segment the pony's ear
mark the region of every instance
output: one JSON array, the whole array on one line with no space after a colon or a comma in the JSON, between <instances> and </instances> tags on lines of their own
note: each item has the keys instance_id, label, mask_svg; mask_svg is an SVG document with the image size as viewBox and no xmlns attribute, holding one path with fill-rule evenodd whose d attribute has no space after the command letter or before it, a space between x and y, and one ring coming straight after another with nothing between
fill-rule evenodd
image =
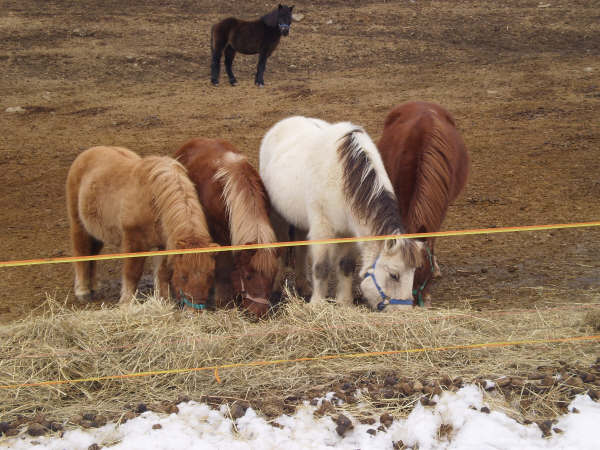
<instances>
[{"instance_id":1,"label":"pony's ear","mask_svg":"<svg viewBox=\"0 0 600 450\"><path fill-rule=\"evenodd\" d=\"M427 231L424 225L421 225L416 232L418 234L423 233L427 233ZM418 238L419 241L424 242L428 238L422 237Z\"/></svg>"},{"instance_id":2,"label":"pony's ear","mask_svg":"<svg viewBox=\"0 0 600 450\"><path fill-rule=\"evenodd\" d=\"M283 5L281 4L280 5L279 3L278 8L280 11L283 7Z\"/></svg>"},{"instance_id":3,"label":"pony's ear","mask_svg":"<svg viewBox=\"0 0 600 450\"><path fill-rule=\"evenodd\" d=\"M295 5L293 5L289 8L290 10L291 13Z\"/></svg>"}]
</instances>

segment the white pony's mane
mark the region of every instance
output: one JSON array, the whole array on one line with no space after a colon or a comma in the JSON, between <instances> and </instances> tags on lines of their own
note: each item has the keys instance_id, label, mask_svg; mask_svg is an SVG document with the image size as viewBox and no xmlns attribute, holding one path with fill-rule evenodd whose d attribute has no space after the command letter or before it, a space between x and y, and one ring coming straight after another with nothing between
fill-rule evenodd
<instances>
[{"instance_id":1,"label":"white pony's mane","mask_svg":"<svg viewBox=\"0 0 600 450\"><path fill-rule=\"evenodd\" d=\"M348 123L348 130L338 139L339 143L337 149L339 160L342 166L343 190L354 212L359 218L372 225L373 232L377 234L401 234L404 230L397 200L386 172L376 147L363 129Z\"/></svg>"}]
</instances>

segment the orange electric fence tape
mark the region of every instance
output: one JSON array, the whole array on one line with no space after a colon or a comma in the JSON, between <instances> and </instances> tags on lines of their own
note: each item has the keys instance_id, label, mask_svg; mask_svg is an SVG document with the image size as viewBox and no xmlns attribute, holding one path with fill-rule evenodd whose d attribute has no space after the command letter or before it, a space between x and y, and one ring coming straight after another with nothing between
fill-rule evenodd
<instances>
[{"instance_id":1,"label":"orange electric fence tape","mask_svg":"<svg viewBox=\"0 0 600 450\"><path fill-rule=\"evenodd\" d=\"M7 267L28 266L48 264L104 260L154 256L162 256L180 254L221 252L232 251L300 246L319 244L321 245L343 243L352 243L384 240L401 237L408 238L442 237L489 234L528 231L538 231L560 229L591 227L600 226L600 221L589 222L509 227L447 231L424 233L393 235L372 236L349 238L340 238L287 242L281 242L261 244L252 244L229 246L183 249L151 251L143 252L109 254L89 256L57 257L53 258L22 260L0 261L0 268Z\"/></svg>"},{"instance_id":2,"label":"orange electric fence tape","mask_svg":"<svg viewBox=\"0 0 600 450\"><path fill-rule=\"evenodd\" d=\"M589 341L600 339L600 335L592 335L588 336L577 336L562 338L497 342L436 347L428 347L411 349L345 354L339 354L289 359L255 361L244 363L236 363L190 368L172 369L102 376L67 380L55 380L7 385L0 385L0 389L19 389L25 387L53 386L73 383L96 382L109 380L126 379L158 375L176 374L212 370L218 382L222 383L217 370L224 369L276 365L303 362L311 362L347 358L358 358L420 353L470 349L494 348L521 345L531 345Z\"/></svg>"}]
</instances>

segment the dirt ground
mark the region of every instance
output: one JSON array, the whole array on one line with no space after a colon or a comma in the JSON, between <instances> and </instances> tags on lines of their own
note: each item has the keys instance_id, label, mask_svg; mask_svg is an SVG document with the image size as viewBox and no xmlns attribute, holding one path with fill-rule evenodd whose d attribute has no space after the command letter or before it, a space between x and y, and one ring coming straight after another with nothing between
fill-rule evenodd
<instances>
[{"instance_id":1,"label":"dirt ground","mask_svg":"<svg viewBox=\"0 0 600 450\"><path fill-rule=\"evenodd\" d=\"M455 116L472 158L472 170L466 190L450 209L444 229L460 229L591 221L600 220L600 8L583 0L522 1L328 1L296 2L295 12L303 15L267 63L264 89L255 88L253 80L257 57L238 55L234 67L240 85L230 88L224 76L218 88L209 85L209 30L212 23L229 15L253 19L277 5L258 1L148 0L143 2L3 0L0 14L0 165L2 177L0 200L0 261L70 255L63 183L70 165L80 151L94 145L121 145L143 154L172 154L182 142L193 137L218 137L230 140L256 162L261 136L278 120L297 113L331 121L350 120L363 125L375 140L380 136L385 116L394 105L412 99L436 101L450 110ZM552 302L587 302L600 300L600 228L439 239L437 249L444 276L434 289L434 306L490 308L533 307ZM72 301L72 268L66 264L0 270L0 322L9 322L38 307L47 294ZM118 299L120 263L99 263L106 301ZM6 109L19 106L26 111L12 114Z\"/></svg>"}]
</instances>

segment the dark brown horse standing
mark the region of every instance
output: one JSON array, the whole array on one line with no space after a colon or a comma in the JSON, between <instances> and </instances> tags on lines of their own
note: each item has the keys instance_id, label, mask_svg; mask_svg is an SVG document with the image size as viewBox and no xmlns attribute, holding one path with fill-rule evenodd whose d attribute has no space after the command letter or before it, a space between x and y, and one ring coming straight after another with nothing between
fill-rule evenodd
<instances>
[{"instance_id":1,"label":"dark brown horse standing","mask_svg":"<svg viewBox=\"0 0 600 450\"><path fill-rule=\"evenodd\" d=\"M263 75L265 70L267 58L271 55L279 43L281 35L287 36L291 25L293 6L289 7L279 4L277 8L259 19L254 21L245 21L232 17L224 19L211 28L211 81L213 85L218 85L219 81L220 64L221 56L225 52L225 68L231 85L236 85L237 81L231 69L236 52L244 54L259 54L257 70L255 77L255 84L260 87L264 87Z\"/></svg>"},{"instance_id":2,"label":"dark brown horse standing","mask_svg":"<svg viewBox=\"0 0 600 450\"><path fill-rule=\"evenodd\" d=\"M434 232L439 230L445 217L449 204L454 201L466 184L470 166L470 158L462 138L457 129L453 118L448 111L439 105L427 102L408 102L393 109L386 118L383 133L378 145L384 164L394 188L408 233ZM423 259L426 263L415 271L413 296L420 305L429 305L431 301L429 280L439 271L434 255L434 238L426 238L424 250L427 254Z\"/></svg>"},{"instance_id":3,"label":"dark brown horse standing","mask_svg":"<svg viewBox=\"0 0 600 450\"><path fill-rule=\"evenodd\" d=\"M276 242L276 237L269 219L269 211L270 207L266 191L257 172L243 155L231 144L224 140L199 138L188 141L175 153L175 157L187 168L189 178L194 182L200 201L204 208L210 232L216 241L225 245L235 245L269 243ZM216 275L217 283L216 306L225 306L232 297L226 287L233 286L233 294L241 296L243 306L249 311L259 317L265 314L270 306L269 300L279 268L278 258L275 249L259 249L234 252L226 252L218 253Z\"/></svg>"}]
</instances>

